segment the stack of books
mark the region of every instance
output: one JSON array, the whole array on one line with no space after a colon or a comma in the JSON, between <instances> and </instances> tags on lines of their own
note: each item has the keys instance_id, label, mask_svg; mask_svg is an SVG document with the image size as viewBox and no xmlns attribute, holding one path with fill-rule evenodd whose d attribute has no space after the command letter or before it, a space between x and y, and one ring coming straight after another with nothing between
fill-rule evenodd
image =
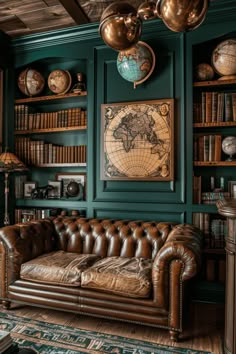
<instances>
[{"instance_id":1,"label":"stack of books","mask_svg":"<svg viewBox=\"0 0 236 354\"><path fill-rule=\"evenodd\" d=\"M0 353L6 353L4 352L8 353L8 351L7 351L13 344L13 340L10 335L10 333L6 331L0 330Z\"/></svg>"}]
</instances>

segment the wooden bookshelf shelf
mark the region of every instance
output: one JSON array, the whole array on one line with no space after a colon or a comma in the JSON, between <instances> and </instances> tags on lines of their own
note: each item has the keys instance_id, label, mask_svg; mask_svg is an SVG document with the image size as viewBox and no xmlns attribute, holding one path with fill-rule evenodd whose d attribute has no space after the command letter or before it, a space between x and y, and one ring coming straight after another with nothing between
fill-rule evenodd
<instances>
[{"instance_id":1,"label":"wooden bookshelf shelf","mask_svg":"<svg viewBox=\"0 0 236 354\"><path fill-rule=\"evenodd\" d=\"M207 87L220 86L235 85L236 83L236 76L235 79L227 80L218 80L206 81L194 82L193 85L195 87Z\"/></svg>"},{"instance_id":2,"label":"wooden bookshelf shelf","mask_svg":"<svg viewBox=\"0 0 236 354\"><path fill-rule=\"evenodd\" d=\"M229 166L233 167L236 166L236 161L195 161L194 164L194 166L199 166L199 167L203 166L207 167L216 166L224 166L231 167Z\"/></svg>"},{"instance_id":3,"label":"wooden bookshelf shelf","mask_svg":"<svg viewBox=\"0 0 236 354\"><path fill-rule=\"evenodd\" d=\"M78 131L82 130L86 130L87 128L87 126L79 126L75 127L65 127L53 128L41 129L23 130L17 130L13 133L16 135L34 134L46 133L61 132Z\"/></svg>"},{"instance_id":4,"label":"wooden bookshelf shelf","mask_svg":"<svg viewBox=\"0 0 236 354\"><path fill-rule=\"evenodd\" d=\"M65 99L75 97L80 97L87 96L87 91L84 91L79 94L75 93L70 93L62 95L52 95L36 97L29 97L15 100L15 104L19 104L35 102L52 101L52 100Z\"/></svg>"},{"instance_id":5,"label":"wooden bookshelf shelf","mask_svg":"<svg viewBox=\"0 0 236 354\"><path fill-rule=\"evenodd\" d=\"M30 167L44 168L53 167L85 167L88 165L85 163L48 163L46 164L42 164L31 166Z\"/></svg>"},{"instance_id":6,"label":"wooden bookshelf shelf","mask_svg":"<svg viewBox=\"0 0 236 354\"><path fill-rule=\"evenodd\" d=\"M198 128L204 128L221 127L228 127L232 126L236 127L236 121L230 121L228 122L216 122L200 123L195 123L194 122L193 127Z\"/></svg>"},{"instance_id":7,"label":"wooden bookshelf shelf","mask_svg":"<svg viewBox=\"0 0 236 354\"><path fill-rule=\"evenodd\" d=\"M202 203L198 204L193 204L192 209L193 213L199 212L210 213L217 213L217 209L216 204L205 204Z\"/></svg>"},{"instance_id":8,"label":"wooden bookshelf shelf","mask_svg":"<svg viewBox=\"0 0 236 354\"><path fill-rule=\"evenodd\" d=\"M83 200L73 200L69 198L67 199L32 199L28 198L30 199L16 199L16 206L19 208L23 208L27 207L32 208L63 208L63 207L73 209L83 208L83 209L87 207L87 202Z\"/></svg>"}]
</instances>

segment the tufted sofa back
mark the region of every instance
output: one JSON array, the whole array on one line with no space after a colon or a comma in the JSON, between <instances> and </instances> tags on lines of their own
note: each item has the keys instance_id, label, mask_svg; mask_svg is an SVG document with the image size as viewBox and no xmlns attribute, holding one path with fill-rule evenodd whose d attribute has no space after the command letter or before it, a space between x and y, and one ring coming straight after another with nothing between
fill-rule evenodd
<instances>
[{"instance_id":1,"label":"tufted sofa back","mask_svg":"<svg viewBox=\"0 0 236 354\"><path fill-rule=\"evenodd\" d=\"M62 250L70 252L90 254L96 254L103 257L108 256L134 257L154 259L158 251L162 247L166 240L170 231L176 223L151 222L118 220L107 219L69 218L57 217L53 221L58 238L58 243L57 247Z\"/></svg>"}]
</instances>

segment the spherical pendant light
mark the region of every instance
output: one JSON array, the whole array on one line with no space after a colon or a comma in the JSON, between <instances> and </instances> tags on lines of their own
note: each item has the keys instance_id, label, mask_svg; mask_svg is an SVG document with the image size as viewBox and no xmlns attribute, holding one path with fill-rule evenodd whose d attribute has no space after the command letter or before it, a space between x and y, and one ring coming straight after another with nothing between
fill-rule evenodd
<instances>
[{"instance_id":1,"label":"spherical pendant light","mask_svg":"<svg viewBox=\"0 0 236 354\"><path fill-rule=\"evenodd\" d=\"M157 17L156 10L156 2L152 1L146 1L140 5L137 12L138 12L138 16L143 20L148 20L153 19Z\"/></svg>"},{"instance_id":2,"label":"spherical pendant light","mask_svg":"<svg viewBox=\"0 0 236 354\"><path fill-rule=\"evenodd\" d=\"M101 17L99 29L100 34L105 43L113 49L118 51L127 49L138 42L141 35L142 25L141 19L138 18L136 9L128 3L118 1L111 4L106 8Z\"/></svg>"},{"instance_id":3,"label":"spherical pendant light","mask_svg":"<svg viewBox=\"0 0 236 354\"><path fill-rule=\"evenodd\" d=\"M190 31L195 29L204 21L208 7L208 0L157 0L157 14L163 21L166 26L171 30L175 32L179 32Z\"/></svg>"}]
</instances>

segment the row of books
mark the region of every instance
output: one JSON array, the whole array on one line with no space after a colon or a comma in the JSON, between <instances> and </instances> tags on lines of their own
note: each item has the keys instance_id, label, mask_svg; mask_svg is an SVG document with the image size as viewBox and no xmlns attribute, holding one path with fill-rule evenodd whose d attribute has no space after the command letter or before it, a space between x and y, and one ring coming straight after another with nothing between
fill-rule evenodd
<instances>
[{"instance_id":1,"label":"row of books","mask_svg":"<svg viewBox=\"0 0 236 354\"><path fill-rule=\"evenodd\" d=\"M196 204L215 204L217 200L226 198L230 197L231 194L229 189L230 189L229 185L230 185L232 177L227 177L223 176L219 177L211 176L206 179L206 177L204 177L204 186L208 186L209 190L207 191L202 191L202 178L201 174L200 176L193 175L193 203Z\"/></svg>"},{"instance_id":2,"label":"row of books","mask_svg":"<svg viewBox=\"0 0 236 354\"><path fill-rule=\"evenodd\" d=\"M51 209L41 209L33 208L31 209L15 209L15 223L22 223L29 222L33 220L35 220L47 218L51 216Z\"/></svg>"},{"instance_id":3,"label":"row of books","mask_svg":"<svg viewBox=\"0 0 236 354\"><path fill-rule=\"evenodd\" d=\"M193 213L193 224L202 230L204 234L204 240L205 248L215 249L216 248L224 248L225 244L225 238L227 235L227 224L226 220L215 216L214 214L200 212L198 213Z\"/></svg>"},{"instance_id":4,"label":"row of books","mask_svg":"<svg viewBox=\"0 0 236 354\"><path fill-rule=\"evenodd\" d=\"M222 136L220 135L215 135L209 134L211 135L195 135L194 138L194 161L221 161L222 149Z\"/></svg>"},{"instance_id":5,"label":"row of books","mask_svg":"<svg viewBox=\"0 0 236 354\"><path fill-rule=\"evenodd\" d=\"M15 223L22 223L44 219L50 217L60 216L77 217L81 216L85 218L86 214L84 210L63 210L60 208L52 208L48 209L40 208L17 208L19 209L15 209Z\"/></svg>"},{"instance_id":6,"label":"row of books","mask_svg":"<svg viewBox=\"0 0 236 354\"><path fill-rule=\"evenodd\" d=\"M214 192L202 192L201 196L201 200L203 204L216 204L217 201L220 200L231 197L230 196L230 192L220 191L216 192L212 191Z\"/></svg>"},{"instance_id":7,"label":"row of books","mask_svg":"<svg viewBox=\"0 0 236 354\"><path fill-rule=\"evenodd\" d=\"M226 121L224 122L236 121L236 92L201 92L201 94L196 95L194 99L193 109L194 121L196 123L202 123L221 122Z\"/></svg>"},{"instance_id":8,"label":"row of books","mask_svg":"<svg viewBox=\"0 0 236 354\"><path fill-rule=\"evenodd\" d=\"M83 110L79 107L61 110L56 112L32 112L32 107L25 105L15 105L15 130L26 130L45 129L65 127L72 127L87 126L87 111Z\"/></svg>"},{"instance_id":9,"label":"row of books","mask_svg":"<svg viewBox=\"0 0 236 354\"><path fill-rule=\"evenodd\" d=\"M47 143L42 140L33 140L27 137L23 137L21 138L16 138L15 143L15 151L17 155L25 164L32 165L37 165L57 163L86 163L86 145L72 146L65 146Z\"/></svg>"},{"instance_id":10,"label":"row of books","mask_svg":"<svg viewBox=\"0 0 236 354\"><path fill-rule=\"evenodd\" d=\"M15 174L14 177L14 186L15 198L18 199L23 199L24 197L24 183L27 182L28 178L28 176L22 174L18 175Z\"/></svg>"}]
</instances>

